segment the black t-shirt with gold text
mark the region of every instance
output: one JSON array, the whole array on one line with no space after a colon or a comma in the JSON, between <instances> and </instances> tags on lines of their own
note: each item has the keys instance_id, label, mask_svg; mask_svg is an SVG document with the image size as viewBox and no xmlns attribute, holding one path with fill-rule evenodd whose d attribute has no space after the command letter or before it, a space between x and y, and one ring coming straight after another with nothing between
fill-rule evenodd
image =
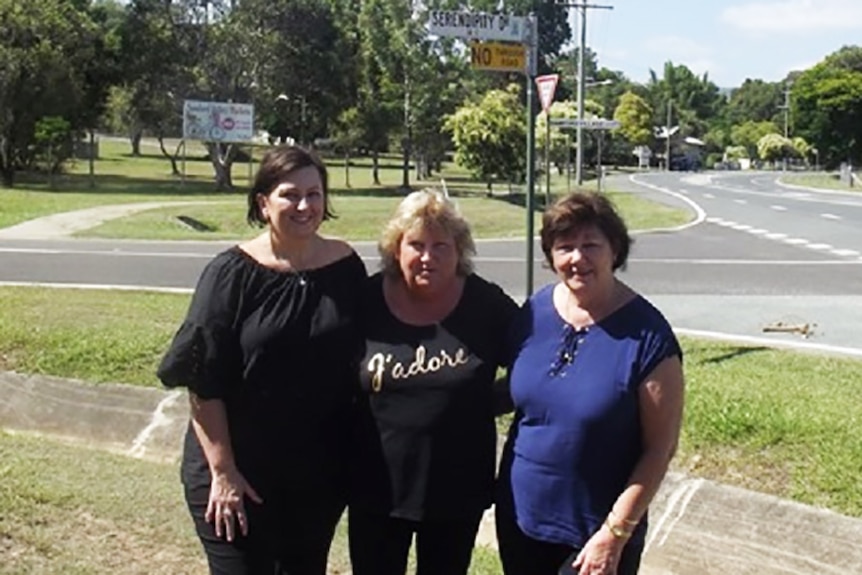
<instances>
[{"instance_id":1,"label":"black t-shirt with gold text","mask_svg":"<svg viewBox=\"0 0 862 575\"><path fill-rule=\"evenodd\" d=\"M381 274L370 277L363 304L366 347L360 370L361 390L355 436L352 506L366 511L411 520L456 518L476 514L490 505L493 491L496 441L493 387L497 368L506 364L506 335L517 306L499 287L473 274L467 277L462 296L454 311L440 323L422 327L403 323L392 314L384 300Z\"/></svg>"}]
</instances>

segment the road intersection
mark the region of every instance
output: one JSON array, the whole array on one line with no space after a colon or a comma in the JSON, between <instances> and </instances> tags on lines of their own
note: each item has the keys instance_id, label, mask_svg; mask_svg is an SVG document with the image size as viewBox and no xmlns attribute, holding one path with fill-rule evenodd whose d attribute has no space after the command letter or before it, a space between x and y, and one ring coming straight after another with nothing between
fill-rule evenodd
<instances>
[{"instance_id":1,"label":"road intersection","mask_svg":"<svg viewBox=\"0 0 862 575\"><path fill-rule=\"evenodd\" d=\"M628 266L619 276L654 302L683 333L712 334L830 350L862 356L862 275L862 194L806 190L781 186L774 174L738 173L682 174L673 172L614 177L609 186L692 211L694 222L679 229L637 233ZM0 230L0 284L38 284L126 289L140 288L184 292L191 291L204 264L230 242L167 242L75 239L45 233L49 239L38 239L32 228L21 238ZM476 269L520 300L526 295L524 239L479 240ZM554 280L536 244L533 289ZM356 242L356 248L371 271L378 263L374 242ZM777 326L808 327L805 333L763 330Z\"/></svg>"}]
</instances>

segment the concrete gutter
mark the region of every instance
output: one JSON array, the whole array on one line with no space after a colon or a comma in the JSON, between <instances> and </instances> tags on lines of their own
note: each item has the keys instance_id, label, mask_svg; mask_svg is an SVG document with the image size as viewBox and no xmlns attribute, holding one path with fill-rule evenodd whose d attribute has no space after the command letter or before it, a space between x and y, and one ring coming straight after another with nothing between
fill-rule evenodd
<instances>
[{"instance_id":1,"label":"concrete gutter","mask_svg":"<svg viewBox=\"0 0 862 575\"><path fill-rule=\"evenodd\" d=\"M862 520L766 495L673 473L665 481L651 508L651 525L641 575L707 575L711 574L792 575L862 573ZM105 448L133 457L177 461L188 416L188 405L184 392L110 384L97 385L57 378L0 372L0 428L49 435ZM493 516L489 511L483 521L476 543L496 547Z\"/></svg>"}]
</instances>

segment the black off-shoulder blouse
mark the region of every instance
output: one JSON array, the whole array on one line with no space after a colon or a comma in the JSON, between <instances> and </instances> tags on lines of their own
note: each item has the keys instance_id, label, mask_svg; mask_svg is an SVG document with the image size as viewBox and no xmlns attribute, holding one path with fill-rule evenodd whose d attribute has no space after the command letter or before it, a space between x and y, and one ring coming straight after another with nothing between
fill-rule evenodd
<instances>
[{"instance_id":1,"label":"black off-shoulder blouse","mask_svg":"<svg viewBox=\"0 0 862 575\"><path fill-rule=\"evenodd\" d=\"M219 399L225 402L233 451L239 469L261 496L297 489L304 493L340 490L344 482L347 438L351 405L356 389L356 360L359 348L357 318L359 288L366 277L365 266L355 253L320 268L298 272L282 272L263 266L238 247L233 247L215 257L202 272L186 318L179 329L158 370L159 379L168 387L184 386L203 399ZM207 462L191 428L186 437L182 469L183 480L188 488L209 487L210 478Z\"/></svg>"}]
</instances>

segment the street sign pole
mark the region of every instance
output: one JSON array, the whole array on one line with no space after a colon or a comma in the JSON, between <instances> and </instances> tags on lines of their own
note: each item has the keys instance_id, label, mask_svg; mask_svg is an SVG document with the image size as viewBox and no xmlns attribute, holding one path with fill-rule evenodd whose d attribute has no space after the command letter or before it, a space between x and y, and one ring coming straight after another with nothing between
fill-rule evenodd
<instances>
[{"instance_id":1,"label":"street sign pole","mask_svg":"<svg viewBox=\"0 0 862 575\"><path fill-rule=\"evenodd\" d=\"M526 83L527 144L525 205L526 211L526 296L531 297L533 288L534 228L533 220L535 208L535 148L534 79L537 73L537 51L538 37L537 18L533 13L526 17L478 12L432 10L429 14L428 31L433 35L458 38L469 41L484 40L517 43L526 47L527 55L525 65L518 70L524 72ZM517 66L518 54L512 47L471 45L471 62L481 68L511 70Z\"/></svg>"},{"instance_id":2,"label":"street sign pole","mask_svg":"<svg viewBox=\"0 0 862 575\"><path fill-rule=\"evenodd\" d=\"M546 182L545 205L546 209L550 205L551 201L551 181L550 158L551 152L550 148L551 142L551 130L550 115L549 110L546 113L546 123L545 146L545 170Z\"/></svg>"},{"instance_id":3,"label":"street sign pole","mask_svg":"<svg viewBox=\"0 0 862 575\"><path fill-rule=\"evenodd\" d=\"M527 48L528 52L527 65L525 72L526 88L527 142L525 208L526 214L526 287L525 292L527 299L532 295L533 287L534 234L535 148L535 126L534 103L534 80L537 70L537 17L531 13L527 18Z\"/></svg>"}]
</instances>

